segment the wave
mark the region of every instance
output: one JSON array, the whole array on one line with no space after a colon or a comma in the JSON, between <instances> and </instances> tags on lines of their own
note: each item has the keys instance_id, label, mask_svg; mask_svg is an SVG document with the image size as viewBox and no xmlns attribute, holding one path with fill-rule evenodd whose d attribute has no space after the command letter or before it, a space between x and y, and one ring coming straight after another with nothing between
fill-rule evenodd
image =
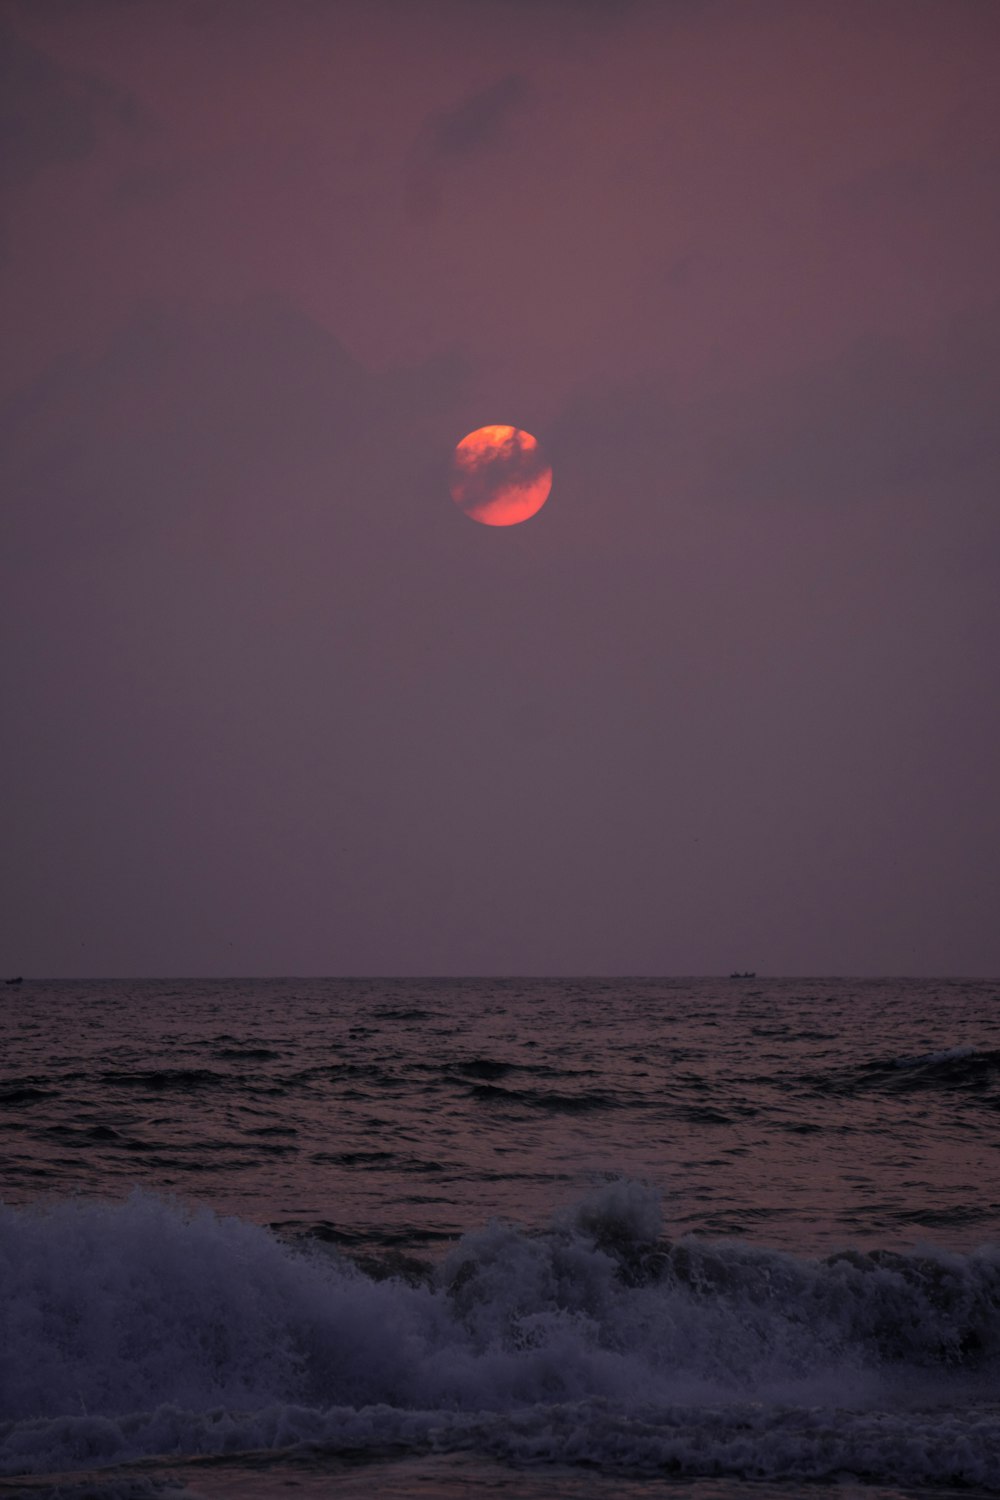
<instances>
[{"instance_id":1,"label":"wave","mask_svg":"<svg viewBox=\"0 0 1000 1500\"><path fill-rule=\"evenodd\" d=\"M597 1110L625 1108L631 1103L608 1093L594 1090L569 1093L557 1090L521 1089L507 1088L495 1083L483 1082L469 1085L469 1094L474 1100L491 1104L531 1109L555 1113L576 1113Z\"/></svg>"},{"instance_id":2,"label":"wave","mask_svg":"<svg viewBox=\"0 0 1000 1500\"><path fill-rule=\"evenodd\" d=\"M1000 1049L981 1049L966 1044L910 1056L902 1056L873 1060L855 1067L821 1075L811 1075L808 1080L822 1093L850 1096L870 1091L901 1095L931 1091L955 1092L994 1108L1000 1106Z\"/></svg>"},{"instance_id":3,"label":"wave","mask_svg":"<svg viewBox=\"0 0 1000 1500\"><path fill-rule=\"evenodd\" d=\"M740 1243L664 1239L659 1196L634 1182L610 1183L537 1234L498 1221L464 1237L438 1265L362 1266L320 1242L289 1243L258 1226L138 1193L118 1204L77 1201L0 1211L0 1472L17 1474L116 1464L154 1454L208 1453L309 1443L331 1450L471 1450L516 1461L588 1462L605 1468L806 1479L834 1475L1000 1487L1000 1250L964 1255L845 1252L818 1262Z\"/></svg>"},{"instance_id":4,"label":"wave","mask_svg":"<svg viewBox=\"0 0 1000 1500\"><path fill-rule=\"evenodd\" d=\"M915 1416L763 1408L758 1404L717 1408L640 1406L625 1413L598 1399L521 1408L506 1414L403 1410L386 1406L315 1408L277 1404L253 1413L237 1410L202 1413L166 1407L111 1423L80 1415L23 1430L21 1474L109 1467L128 1455L257 1455L263 1450L308 1450L312 1460L348 1457L350 1462L436 1453L470 1453L523 1467L546 1464L577 1465L623 1475L719 1476L801 1483L853 1479L896 1486L947 1486L990 1493L997 1490L996 1423L971 1414L928 1412ZM115 1491L104 1483L97 1492L103 1499Z\"/></svg>"},{"instance_id":5,"label":"wave","mask_svg":"<svg viewBox=\"0 0 1000 1500\"><path fill-rule=\"evenodd\" d=\"M48 1087L38 1087L33 1081L23 1084L16 1083L12 1086L0 1089L0 1107L21 1107L27 1104L33 1104L54 1097L54 1091Z\"/></svg>"},{"instance_id":6,"label":"wave","mask_svg":"<svg viewBox=\"0 0 1000 1500\"><path fill-rule=\"evenodd\" d=\"M154 1069L123 1071L106 1071L101 1076L101 1080L106 1086L125 1088L146 1089L156 1092L175 1090L186 1092L204 1088L226 1087L243 1082L242 1078L210 1069L198 1068L161 1068Z\"/></svg>"}]
</instances>

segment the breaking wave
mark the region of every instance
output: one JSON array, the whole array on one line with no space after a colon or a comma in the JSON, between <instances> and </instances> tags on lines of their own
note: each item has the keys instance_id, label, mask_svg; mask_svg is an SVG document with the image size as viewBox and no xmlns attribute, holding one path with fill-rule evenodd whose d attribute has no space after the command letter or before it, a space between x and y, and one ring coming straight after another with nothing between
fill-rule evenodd
<instances>
[{"instance_id":1,"label":"breaking wave","mask_svg":"<svg viewBox=\"0 0 1000 1500\"><path fill-rule=\"evenodd\" d=\"M845 1252L818 1262L744 1244L664 1239L659 1195L636 1183L616 1182L584 1200L537 1234L498 1221L464 1237L439 1265L388 1260L361 1266L321 1243L286 1241L258 1226L138 1193L123 1203L77 1201L0 1211L0 1470L10 1475L116 1464L148 1455L229 1452L309 1443L331 1451L472 1451L516 1462L588 1462L609 1470L813 1479L846 1474L871 1479L1000 1487L1000 1250L965 1255Z\"/></svg>"}]
</instances>

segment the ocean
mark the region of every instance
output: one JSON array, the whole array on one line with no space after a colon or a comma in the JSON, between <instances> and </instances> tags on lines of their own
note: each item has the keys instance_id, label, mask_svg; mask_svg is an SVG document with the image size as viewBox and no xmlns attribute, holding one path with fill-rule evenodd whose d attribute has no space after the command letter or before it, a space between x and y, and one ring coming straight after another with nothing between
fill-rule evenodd
<instances>
[{"instance_id":1,"label":"ocean","mask_svg":"<svg viewBox=\"0 0 1000 1500\"><path fill-rule=\"evenodd\" d=\"M90 1497L424 1497L764 1500L803 1494L888 1498L1000 1492L1000 982L747 979L29 981L0 993L0 1495Z\"/></svg>"}]
</instances>

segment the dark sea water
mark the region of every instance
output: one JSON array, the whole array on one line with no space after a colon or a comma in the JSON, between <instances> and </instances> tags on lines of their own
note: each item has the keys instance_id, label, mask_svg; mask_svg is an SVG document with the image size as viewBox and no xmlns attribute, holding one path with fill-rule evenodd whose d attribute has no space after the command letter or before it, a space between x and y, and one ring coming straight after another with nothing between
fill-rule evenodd
<instances>
[{"instance_id":1,"label":"dark sea water","mask_svg":"<svg viewBox=\"0 0 1000 1500\"><path fill-rule=\"evenodd\" d=\"M0 996L0 1493L75 1496L461 1496L732 1500L814 1493L879 1497L1000 1491L1000 984L991 981L667 980L29 982Z\"/></svg>"}]
</instances>

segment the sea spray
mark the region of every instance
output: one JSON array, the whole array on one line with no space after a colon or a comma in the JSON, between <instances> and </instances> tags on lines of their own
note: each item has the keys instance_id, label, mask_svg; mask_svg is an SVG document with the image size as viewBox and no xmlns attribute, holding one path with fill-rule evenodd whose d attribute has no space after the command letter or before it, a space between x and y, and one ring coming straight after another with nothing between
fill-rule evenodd
<instances>
[{"instance_id":1,"label":"sea spray","mask_svg":"<svg viewBox=\"0 0 1000 1500\"><path fill-rule=\"evenodd\" d=\"M535 1233L498 1220L464 1237L420 1285L392 1275L378 1280L326 1246L287 1243L263 1228L138 1192L124 1203L75 1201L0 1211L0 1409L5 1473L112 1464L156 1453L204 1453L308 1443L330 1449L472 1450L521 1462L585 1460L612 1469L816 1476L837 1472L1000 1485L1000 1427L995 1406L1000 1359L1000 1253L836 1256L814 1261L738 1243L663 1238L659 1194L636 1183L613 1182Z\"/></svg>"}]
</instances>

